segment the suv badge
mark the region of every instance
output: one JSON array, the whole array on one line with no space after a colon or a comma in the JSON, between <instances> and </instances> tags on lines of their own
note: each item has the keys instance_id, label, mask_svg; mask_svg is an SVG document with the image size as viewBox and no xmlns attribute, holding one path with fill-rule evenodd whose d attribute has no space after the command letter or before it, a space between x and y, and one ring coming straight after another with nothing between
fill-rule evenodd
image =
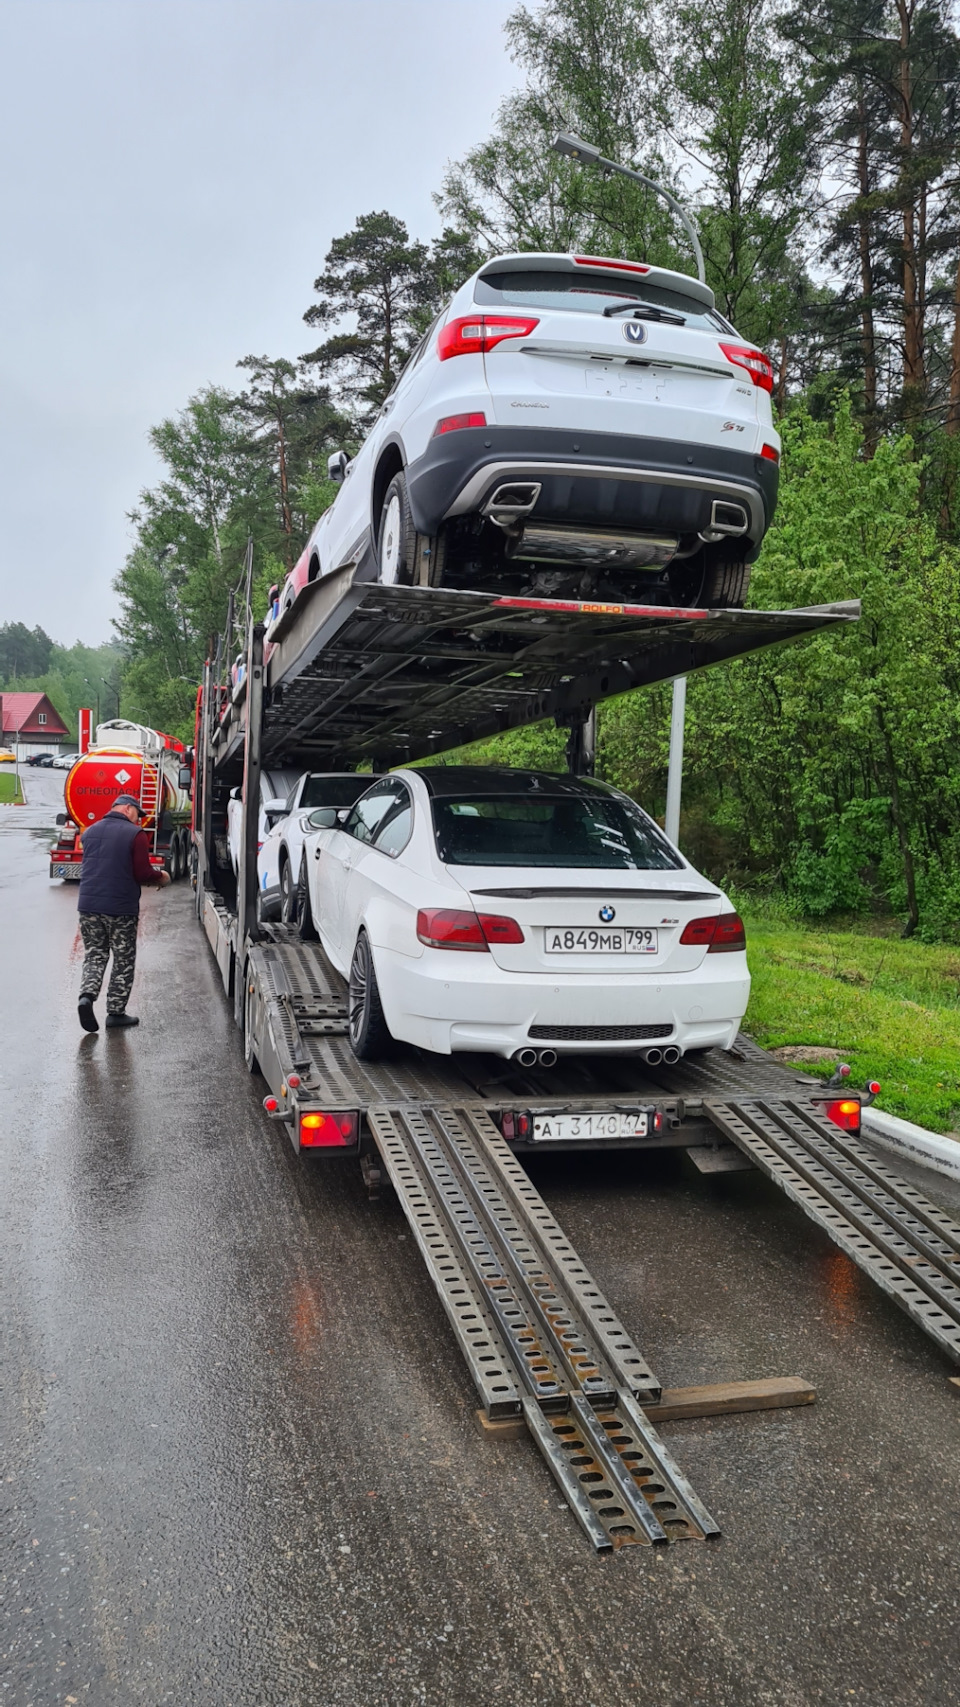
<instances>
[{"instance_id":1,"label":"suv badge","mask_svg":"<svg viewBox=\"0 0 960 1707\"><path fill-rule=\"evenodd\" d=\"M605 923L609 923L613 921L615 917L615 911L613 907L607 904L600 908L599 913L600 920Z\"/></svg>"},{"instance_id":2,"label":"suv badge","mask_svg":"<svg viewBox=\"0 0 960 1707\"><path fill-rule=\"evenodd\" d=\"M635 344L641 344L645 342L647 334L646 326L640 321L632 320L622 323L622 334L626 341Z\"/></svg>"}]
</instances>

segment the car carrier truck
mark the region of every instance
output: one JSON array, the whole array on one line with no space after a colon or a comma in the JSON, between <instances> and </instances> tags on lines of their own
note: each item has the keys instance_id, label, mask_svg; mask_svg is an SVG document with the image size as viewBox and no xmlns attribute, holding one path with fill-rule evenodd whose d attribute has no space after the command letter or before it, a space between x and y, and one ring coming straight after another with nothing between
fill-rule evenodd
<instances>
[{"instance_id":1,"label":"car carrier truck","mask_svg":"<svg viewBox=\"0 0 960 1707\"><path fill-rule=\"evenodd\" d=\"M572 767L583 766L590 743L582 737L595 705L612 694L673 679L858 620L856 603L778 612L589 603L357 581L354 564L306 587L271 629L265 662L263 628L248 617L253 554L248 552L243 684L230 682L238 640L232 620L205 669L197 704L192 860L197 910L242 1036L246 1065L263 1075L265 1120L278 1124L307 1166L354 1160L372 1193L395 1191L475 1383L485 1428L527 1428L596 1549L714 1536L718 1528L655 1431L661 1385L523 1170L525 1155L547 1148L595 1150L598 1170L610 1148L681 1148L703 1172L757 1166L957 1362L960 1358L960 1228L877 1160L858 1138L862 1093L781 1067L743 1037L733 1050L656 1066L636 1058L564 1057L550 1069L476 1055L441 1057L407 1047L385 1062L359 1061L349 1047L344 985L315 942L302 940L293 927L257 920L257 848L261 774L266 768L383 770L550 717L569 730ZM239 787L244 826L236 874L227 847L227 802Z\"/></svg>"}]
</instances>

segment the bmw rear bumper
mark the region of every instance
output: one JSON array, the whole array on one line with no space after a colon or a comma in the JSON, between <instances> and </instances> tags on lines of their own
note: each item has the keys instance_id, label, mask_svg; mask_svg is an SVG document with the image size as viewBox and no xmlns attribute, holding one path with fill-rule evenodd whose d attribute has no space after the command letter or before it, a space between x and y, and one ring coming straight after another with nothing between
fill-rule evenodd
<instances>
[{"instance_id":1,"label":"bmw rear bumper","mask_svg":"<svg viewBox=\"0 0 960 1707\"><path fill-rule=\"evenodd\" d=\"M775 511L779 474L777 464L756 454L653 438L508 426L467 429L432 440L425 454L406 468L409 497L416 528L423 534L435 535L442 521L479 512L501 482L522 480L539 482L541 490L531 519L587 528L605 528L624 533L695 535L709 529L713 504L718 500L742 505L750 519L745 538L748 558L756 555Z\"/></svg>"}]
</instances>

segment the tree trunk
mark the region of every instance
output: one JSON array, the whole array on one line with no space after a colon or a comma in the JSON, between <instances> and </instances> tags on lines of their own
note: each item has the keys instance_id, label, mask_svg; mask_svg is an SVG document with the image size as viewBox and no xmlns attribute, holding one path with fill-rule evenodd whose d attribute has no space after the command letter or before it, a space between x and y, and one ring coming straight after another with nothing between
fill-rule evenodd
<instances>
[{"instance_id":1,"label":"tree trunk","mask_svg":"<svg viewBox=\"0 0 960 1707\"><path fill-rule=\"evenodd\" d=\"M867 449L871 448L875 437L877 398L876 342L873 308L873 274L870 223L865 210L858 215L858 235L861 293L861 329L864 376L864 411L866 419ZM869 139L865 100L861 88L858 101L858 186L862 203L870 192L869 161Z\"/></svg>"},{"instance_id":2,"label":"tree trunk","mask_svg":"<svg viewBox=\"0 0 960 1707\"><path fill-rule=\"evenodd\" d=\"M900 176L904 197L902 212L903 252L902 267L904 341L903 383L907 420L921 413L925 380L924 367L922 309L917 233L917 210L909 180L914 144L913 86L911 56L914 0L897 0L897 10L900 22L900 66L899 91L901 110L900 139L901 153Z\"/></svg>"},{"instance_id":3,"label":"tree trunk","mask_svg":"<svg viewBox=\"0 0 960 1707\"><path fill-rule=\"evenodd\" d=\"M898 775L892 745L883 712L878 709L878 718L886 753L891 802L891 810L898 836L907 897L908 918L902 934L906 939L914 934L919 924L919 910L916 888L915 865L902 810Z\"/></svg>"},{"instance_id":4,"label":"tree trunk","mask_svg":"<svg viewBox=\"0 0 960 1707\"><path fill-rule=\"evenodd\" d=\"M282 522L283 530L287 537L286 560L288 571L292 566L290 560L291 554L289 541L292 535L292 520L289 499L285 436L282 409L278 407L276 413L278 440L278 459Z\"/></svg>"},{"instance_id":5,"label":"tree trunk","mask_svg":"<svg viewBox=\"0 0 960 1707\"><path fill-rule=\"evenodd\" d=\"M960 255L958 255L954 291L950 381L949 388L949 403L946 422L946 432L954 436L960 429Z\"/></svg>"}]
</instances>

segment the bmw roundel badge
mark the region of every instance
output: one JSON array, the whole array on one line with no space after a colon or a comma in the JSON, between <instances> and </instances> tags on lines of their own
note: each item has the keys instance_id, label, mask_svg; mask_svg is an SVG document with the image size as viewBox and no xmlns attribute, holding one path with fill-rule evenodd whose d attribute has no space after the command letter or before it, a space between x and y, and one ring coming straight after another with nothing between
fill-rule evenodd
<instances>
[{"instance_id":1,"label":"bmw roundel badge","mask_svg":"<svg viewBox=\"0 0 960 1707\"><path fill-rule=\"evenodd\" d=\"M646 341L647 330L642 321L634 320L627 320L622 325L622 334L625 340L634 344L641 344Z\"/></svg>"},{"instance_id":2,"label":"bmw roundel badge","mask_svg":"<svg viewBox=\"0 0 960 1707\"><path fill-rule=\"evenodd\" d=\"M599 917L602 922L609 923L613 921L615 917L615 909L607 903L599 909Z\"/></svg>"}]
</instances>

